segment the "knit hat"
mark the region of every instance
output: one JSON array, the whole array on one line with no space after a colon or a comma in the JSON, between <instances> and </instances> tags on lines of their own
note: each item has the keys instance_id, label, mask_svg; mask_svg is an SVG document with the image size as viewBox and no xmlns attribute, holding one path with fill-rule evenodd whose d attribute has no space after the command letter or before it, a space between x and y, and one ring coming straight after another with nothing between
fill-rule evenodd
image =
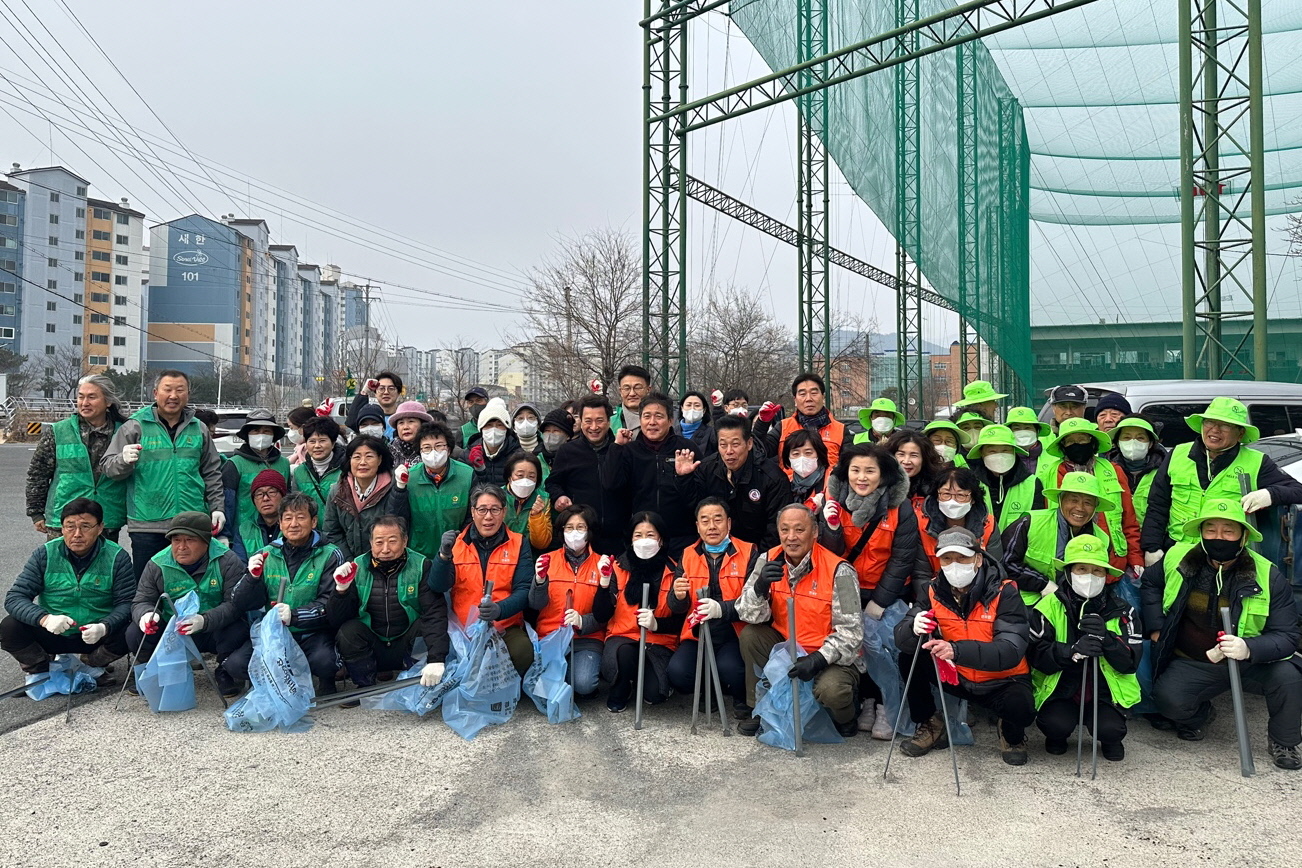
<instances>
[{"instance_id":1,"label":"knit hat","mask_svg":"<svg viewBox=\"0 0 1302 868\"><path fill-rule=\"evenodd\" d=\"M1105 410L1116 410L1121 411L1124 415L1129 415L1133 413L1131 406L1123 394L1115 392L1106 392L1098 400L1096 406L1096 414Z\"/></svg>"},{"instance_id":2,"label":"knit hat","mask_svg":"<svg viewBox=\"0 0 1302 868\"><path fill-rule=\"evenodd\" d=\"M274 415L268 409L254 409L249 412L238 433L239 438L247 441L249 429L256 427L272 427L275 431L273 436L276 441L284 438L286 434L285 428L277 423Z\"/></svg>"},{"instance_id":3,"label":"knit hat","mask_svg":"<svg viewBox=\"0 0 1302 868\"><path fill-rule=\"evenodd\" d=\"M403 401L389 418L389 424L395 426L404 419L415 419L421 422L429 423L433 422L433 418L426 410L421 401Z\"/></svg>"},{"instance_id":4,"label":"knit hat","mask_svg":"<svg viewBox=\"0 0 1302 868\"><path fill-rule=\"evenodd\" d=\"M195 511L186 511L178 514L172 519L166 534L169 539L178 535L188 535L197 538L206 544L212 539L212 517L206 513Z\"/></svg>"},{"instance_id":5,"label":"knit hat","mask_svg":"<svg viewBox=\"0 0 1302 868\"><path fill-rule=\"evenodd\" d=\"M503 399L498 396L490 399L480 414L478 420L478 426L481 431L488 422L495 420L499 421L510 430L511 426L511 416Z\"/></svg>"},{"instance_id":6,"label":"knit hat","mask_svg":"<svg viewBox=\"0 0 1302 868\"><path fill-rule=\"evenodd\" d=\"M288 488L284 475L277 470L267 469L258 473L254 478L250 488L250 496L254 495L260 489L266 487L274 488L283 496L287 494Z\"/></svg>"},{"instance_id":7,"label":"knit hat","mask_svg":"<svg viewBox=\"0 0 1302 868\"><path fill-rule=\"evenodd\" d=\"M562 408L557 408L548 413L543 420L540 431L545 432L548 427L558 428L565 434L567 438L572 437L574 433L574 421L572 416Z\"/></svg>"},{"instance_id":8,"label":"knit hat","mask_svg":"<svg viewBox=\"0 0 1302 868\"><path fill-rule=\"evenodd\" d=\"M521 402L512 413L511 416L512 421L523 411L527 410L531 411L541 420L543 415L539 410L536 405L528 402Z\"/></svg>"},{"instance_id":9,"label":"knit hat","mask_svg":"<svg viewBox=\"0 0 1302 868\"><path fill-rule=\"evenodd\" d=\"M356 428L359 432L362 426L368 421L372 421L384 426L386 422L383 410L377 403L369 402L360 408L356 417Z\"/></svg>"}]
</instances>

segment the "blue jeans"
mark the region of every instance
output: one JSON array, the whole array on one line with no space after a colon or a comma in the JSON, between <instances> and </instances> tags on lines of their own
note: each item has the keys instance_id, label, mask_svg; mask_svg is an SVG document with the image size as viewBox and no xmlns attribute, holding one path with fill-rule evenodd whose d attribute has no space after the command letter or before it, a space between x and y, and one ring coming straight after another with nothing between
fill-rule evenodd
<instances>
[{"instance_id":1,"label":"blue jeans","mask_svg":"<svg viewBox=\"0 0 1302 868\"><path fill-rule=\"evenodd\" d=\"M581 697L589 696L597 692L604 645L600 640L577 637L574 641L573 650L573 671L569 674L576 696Z\"/></svg>"},{"instance_id":2,"label":"blue jeans","mask_svg":"<svg viewBox=\"0 0 1302 868\"><path fill-rule=\"evenodd\" d=\"M712 621L711 626L716 661L723 691L737 702L744 703L745 695L744 664L735 632L730 624ZM688 640L680 643L669 664L668 673L671 684L677 692L690 696L694 693L698 640ZM706 679L710 678L708 666L703 674ZM702 690L713 689L703 681Z\"/></svg>"}]
</instances>

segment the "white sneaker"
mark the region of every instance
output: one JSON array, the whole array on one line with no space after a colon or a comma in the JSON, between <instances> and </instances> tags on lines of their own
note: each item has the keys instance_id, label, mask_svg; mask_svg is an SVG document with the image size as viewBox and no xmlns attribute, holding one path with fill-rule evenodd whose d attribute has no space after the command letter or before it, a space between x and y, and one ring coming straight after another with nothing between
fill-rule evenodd
<instances>
[{"instance_id":1,"label":"white sneaker","mask_svg":"<svg viewBox=\"0 0 1302 868\"><path fill-rule=\"evenodd\" d=\"M871 729L871 738L878 740L892 740L894 735L893 724L888 715L884 706L877 703L876 710L876 721L874 725Z\"/></svg>"},{"instance_id":2,"label":"white sneaker","mask_svg":"<svg viewBox=\"0 0 1302 868\"><path fill-rule=\"evenodd\" d=\"M871 701L863 706L857 722L859 732L869 732L874 729L875 723L877 718L874 709L874 705Z\"/></svg>"}]
</instances>

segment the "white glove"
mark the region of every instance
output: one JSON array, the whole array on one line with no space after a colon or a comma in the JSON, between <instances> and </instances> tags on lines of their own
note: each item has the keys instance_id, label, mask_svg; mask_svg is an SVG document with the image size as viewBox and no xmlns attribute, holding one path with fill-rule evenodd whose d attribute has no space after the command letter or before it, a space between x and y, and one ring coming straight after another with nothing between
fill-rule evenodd
<instances>
[{"instance_id":1,"label":"white glove","mask_svg":"<svg viewBox=\"0 0 1302 868\"><path fill-rule=\"evenodd\" d=\"M1249 650L1245 640L1241 637L1229 634L1225 634L1219 638L1219 648L1225 657L1238 661L1248 660L1249 655Z\"/></svg>"},{"instance_id":2,"label":"white glove","mask_svg":"<svg viewBox=\"0 0 1302 868\"><path fill-rule=\"evenodd\" d=\"M1047 597L1056 594L1058 587L1057 583L1050 581L1048 581L1040 593L1042 597Z\"/></svg>"},{"instance_id":3,"label":"white glove","mask_svg":"<svg viewBox=\"0 0 1302 868\"><path fill-rule=\"evenodd\" d=\"M445 664L437 662L435 663L428 663L422 667L420 674L420 683L422 687L430 688L438 685L442 680L445 670Z\"/></svg>"},{"instance_id":4,"label":"white glove","mask_svg":"<svg viewBox=\"0 0 1302 868\"><path fill-rule=\"evenodd\" d=\"M837 530L841 528L840 506L836 501L828 500L822 508L822 513L825 521L829 528L833 530Z\"/></svg>"},{"instance_id":5,"label":"white glove","mask_svg":"<svg viewBox=\"0 0 1302 868\"><path fill-rule=\"evenodd\" d=\"M722 618L722 606L720 602L711 598L699 600L696 607L696 617L700 620L715 620Z\"/></svg>"},{"instance_id":6,"label":"white glove","mask_svg":"<svg viewBox=\"0 0 1302 868\"><path fill-rule=\"evenodd\" d=\"M137 462L143 447L140 443L128 444L124 446L121 454L122 462L129 464L133 464Z\"/></svg>"},{"instance_id":7,"label":"white glove","mask_svg":"<svg viewBox=\"0 0 1302 868\"><path fill-rule=\"evenodd\" d=\"M409 481L410 471L406 464L395 467L393 475L397 490L405 490Z\"/></svg>"},{"instance_id":8,"label":"white glove","mask_svg":"<svg viewBox=\"0 0 1302 868\"><path fill-rule=\"evenodd\" d=\"M142 616L138 623L140 631L147 634L151 633L150 625L156 625L160 619L156 613L151 612Z\"/></svg>"},{"instance_id":9,"label":"white glove","mask_svg":"<svg viewBox=\"0 0 1302 868\"><path fill-rule=\"evenodd\" d=\"M1226 655L1222 651L1219 644L1209 649L1206 653L1207 658L1213 663L1219 663L1226 659Z\"/></svg>"},{"instance_id":10,"label":"white glove","mask_svg":"<svg viewBox=\"0 0 1302 868\"><path fill-rule=\"evenodd\" d=\"M873 620L880 621L886 610L874 601L870 601L864 609L864 613Z\"/></svg>"},{"instance_id":11,"label":"white glove","mask_svg":"<svg viewBox=\"0 0 1302 868\"><path fill-rule=\"evenodd\" d=\"M205 619L203 615L196 614L181 621L178 626L178 632L182 635L189 636L203 631L205 623Z\"/></svg>"},{"instance_id":12,"label":"white glove","mask_svg":"<svg viewBox=\"0 0 1302 868\"><path fill-rule=\"evenodd\" d=\"M823 492L820 492L813 496L812 499L816 509L823 509L825 502L825 496Z\"/></svg>"},{"instance_id":13,"label":"white glove","mask_svg":"<svg viewBox=\"0 0 1302 868\"><path fill-rule=\"evenodd\" d=\"M260 551L249 558L247 565L248 571L254 578L261 578L263 574L264 565L267 555L266 551Z\"/></svg>"},{"instance_id":14,"label":"white glove","mask_svg":"<svg viewBox=\"0 0 1302 868\"><path fill-rule=\"evenodd\" d=\"M333 577L335 582L336 591L341 593L346 592L353 581L357 571L357 566L354 562L350 561L343 564L335 570Z\"/></svg>"},{"instance_id":15,"label":"white glove","mask_svg":"<svg viewBox=\"0 0 1302 868\"><path fill-rule=\"evenodd\" d=\"M286 603L276 603L273 607L282 623L287 626L290 625L292 618L292 610Z\"/></svg>"},{"instance_id":16,"label":"white glove","mask_svg":"<svg viewBox=\"0 0 1302 868\"><path fill-rule=\"evenodd\" d=\"M714 389L711 394L711 402L714 407L718 407L722 406L724 393L718 389Z\"/></svg>"},{"instance_id":17,"label":"white glove","mask_svg":"<svg viewBox=\"0 0 1302 868\"><path fill-rule=\"evenodd\" d=\"M1134 577L1137 581L1141 579L1147 567L1141 566L1137 567L1132 567L1131 572Z\"/></svg>"},{"instance_id":18,"label":"white glove","mask_svg":"<svg viewBox=\"0 0 1302 868\"><path fill-rule=\"evenodd\" d=\"M103 640L107 633L107 628L105 624L99 622L80 627L82 640L86 645L95 645Z\"/></svg>"},{"instance_id":19,"label":"white glove","mask_svg":"<svg viewBox=\"0 0 1302 868\"><path fill-rule=\"evenodd\" d=\"M639 608L637 611L637 623L640 628L644 628L650 631L656 631L658 623L651 609L643 609Z\"/></svg>"},{"instance_id":20,"label":"white glove","mask_svg":"<svg viewBox=\"0 0 1302 868\"><path fill-rule=\"evenodd\" d=\"M1269 491L1265 489L1260 489L1250 492L1242 497L1241 505L1245 512L1250 514L1266 508L1272 505L1272 499Z\"/></svg>"},{"instance_id":21,"label":"white glove","mask_svg":"<svg viewBox=\"0 0 1302 868\"><path fill-rule=\"evenodd\" d=\"M937 626L936 622L929 612L924 611L918 613L915 617L913 625L913 633L918 636L923 636L928 634L935 630Z\"/></svg>"},{"instance_id":22,"label":"white glove","mask_svg":"<svg viewBox=\"0 0 1302 868\"><path fill-rule=\"evenodd\" d=\"M608 588L610 584L613 573L613 558L608 555L603 555L598 559L599 585L603 588Z\"/></svg>"},{"instance_id":23,"label":"white glove","mask_svg":"<svg viewBox=\"0 0 1302 868\"><path fill-rule=\"evenodd\" d=\"M215 535L220 534L225 527L227 519L223 511L216 510L211 513L212 527L212 533Z\"/></svg>"},{"instance_id":24,"label":"white glove","mask_svg":"<svg viewBox=\"0 0 1302 868\"><path fill-rule=\"evenodd\" d=\"M1158 550L1153 552L1146 552L1144 555L1144 565L1146 568L1154 565L1163 558L1165 551L1163 550Z\"/></svg>"},{"instance_id":25,"label":"white glove","mask_svg":"<svg viewBox=\"0 0 1302 868\"><path fill-rule=\"evenodd\" d=\"M379 384L377 379L373 378L368 378L365 382L363 388L364 393L368 395L373 395L378 389Z\"/></svg>"},{"instance_id":26,"label":"white glove","mask_svg":"<svg viewBox=\"0 0 1302 868\"><path fill-rule=\"evenodd\" d=\"M76 626L76 622L71 618L65 615L55 614L48 614L40 619L40 624L49 632L55 635L59 635Z\"/></svg>"},{"instance_id":27,"label":"white glove","mask_svg":"<svg viewBox=\"0 0 1302 868\"><path fill-rule=\"evenodd\" d=\"M581 628L583 616L576 610L572 608L565 610L563 618L563 625L569 627L577 629Z\"/></svg>"}]
</instances>

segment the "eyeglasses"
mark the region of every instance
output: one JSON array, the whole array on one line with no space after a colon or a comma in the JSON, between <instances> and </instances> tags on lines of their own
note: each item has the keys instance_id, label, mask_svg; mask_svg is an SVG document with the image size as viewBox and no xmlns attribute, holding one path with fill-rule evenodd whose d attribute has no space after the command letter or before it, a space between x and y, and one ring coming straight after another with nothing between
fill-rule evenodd
<instances>
[{"instance_id":1,"label":"eyeglasses","mask_svg":"<svg viewBox=\"0 0 1302 868\"><path fill-rule=\"evenodd\" d=\"M942 496L949 499L952 499L958 502L970 502L972 499L972 493L965 490L959 490L950 492L944 491L938 492L938 496Z\"/></svg>"},{"instance_id":2,"label":"eyeglasses","mask_svg":"<svg viewBox=\"0 0 1302 868\"><path fill-rule=\"evenodd\" d=\"M472 509L475 514L481 516L496 516L501 514L504 512L504 508L500 506L493 506L489 507L476 507Z\"/></svg>"},{"instance_id":3,"label":"eyeglasses","mask_svg":"<svg viewBox=\"0 0 1302 868\"><path fill-rule=\"evenodd\" d=\"M641 384L626 384L619 387L619 394L643 393L648 391L648 386Z\"/></svg>"},{"instance_id":4,"label":"eyeglasses","mask_svg":"<svg viewBox=\"0 0 1302 868\"><path fill-rule=\"evenodd\" d=\"M91 532L100 526L99 523L82 524L80 523L63 523L61 530L65 536Z\"/></svg>"},{"instance_id":5,"label":"eyeglasses","mask_svg":"<svg viewBox=\"0 0 1302 868\"><path fill-rule=\"evenodd\" d=\"M263 499L271 499L281 493L273 488L264 488L252 493L252 498L256 500Z\"/></svg>"}]
</instances>

